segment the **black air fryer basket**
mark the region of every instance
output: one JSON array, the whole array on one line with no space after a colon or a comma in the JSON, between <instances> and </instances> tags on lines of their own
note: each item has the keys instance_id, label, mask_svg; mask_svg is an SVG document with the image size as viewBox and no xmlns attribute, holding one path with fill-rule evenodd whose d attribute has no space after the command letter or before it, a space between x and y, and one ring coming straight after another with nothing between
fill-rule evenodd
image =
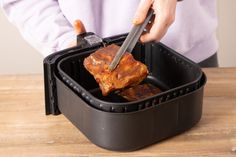
<instances>
[{"instance_id":1,"label":"black air fryer basket","mask_svg":"<svg viewBox=\"0 0 236 157\"><path fill-rule=\"evenodd\" d=\"M143 81L160 88L162 92L147 98L136 101L129 102L115 93L113 93L105 97L102 95L98 85L94 78L83 66L83 60L98 49L104 46L111 44L121 45L126 37L126 34L103 39L98 37L92 33L86 33L78 37L78 46L73 48L61 51L51 55L44 59L45 92L46 114L58 115L62 113L93 143L106 149L122 151L130 151L144 147L180 133L192 127L200 120L202 112L203 92L204 86L206 82L206 78L200 67L188 59L162 44L153 42L145 44L138 43L132 53L134 58L142 62L148 66L149 76Z\"/></svg>"}]
</instances>

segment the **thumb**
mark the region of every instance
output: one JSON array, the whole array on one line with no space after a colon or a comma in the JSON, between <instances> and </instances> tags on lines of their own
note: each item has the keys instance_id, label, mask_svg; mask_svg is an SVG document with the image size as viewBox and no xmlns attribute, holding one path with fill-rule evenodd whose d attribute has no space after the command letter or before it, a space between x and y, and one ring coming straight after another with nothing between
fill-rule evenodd
<instances>
[{"instance_id":1,"label":"thumb","mask_svg":"<svg viewBox=\"0 0 236 157\"><path fill-rule=\"evenodd\" d=\"M138 25L144 22L145 19L149 10L153 3L153 0L141 0L135 14L135 16L133 20L133 24L136 25Z\"/></svg>"},{"instance_id":2,"label":"thumb","mask_svg":"<svg viewBox=\"0 0 236 157\"><path fill-rule=\"evenodd\" d=\"M76 33L76 35L78 35L86 32L85 28L82 22L83 21L77 20L75 20L73 26Z\"/></svg>"},{"instance_id":3,"label":"thumb","mask_svg":"<svg viewBox=\"0 0 236 157\"><path fill-rule=\"evenodd\" d=\"M73 27L76 34L77 35L81 34L86 32L85 28L82 22L83 21L77 20L75 20L73 24ZM77 43L78 42L74 41L70 43L69 43L68 47L73 47L77 45Z\"/></svg>"}]
</instances>

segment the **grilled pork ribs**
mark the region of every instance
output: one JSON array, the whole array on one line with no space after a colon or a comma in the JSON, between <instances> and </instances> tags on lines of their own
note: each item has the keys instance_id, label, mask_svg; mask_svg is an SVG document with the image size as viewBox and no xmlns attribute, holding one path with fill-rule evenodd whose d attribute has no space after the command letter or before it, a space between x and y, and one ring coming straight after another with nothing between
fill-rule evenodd
<instances>
[{"instance_id":1,"label":"grilled pork ribs","mask_svg":"<svg viewBox=\"0 0 236 157\"><path fill-rule=\"evenodd\" d=\"M109 70L109 66L113 59L115 55L118 51L120 47L114 44L113 44L106 47L100 49L93 53L84 60L84 65L87 70L92 74L99 85L103 95L105 96L109 94L111 92L115 90L124 89L122 88L133 86L138 84L146 78L148 74L148 70L146 65L134 59L131 53L126 52L120 61L120 62L116 68L112 71Z\"/></svg>"}]
</instances>

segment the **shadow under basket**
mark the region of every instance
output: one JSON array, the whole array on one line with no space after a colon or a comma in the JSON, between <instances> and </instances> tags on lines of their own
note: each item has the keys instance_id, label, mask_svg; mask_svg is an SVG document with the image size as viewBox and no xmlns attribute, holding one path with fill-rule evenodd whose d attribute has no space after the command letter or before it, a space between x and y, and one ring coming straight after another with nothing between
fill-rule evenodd
<instances>
[{"instance_id":1,"label":"shadow under basket","mask_svg":"<svg viewBox=\"0 0 236 157\"><path fill-rule=\"evenodd\" d=\"M162 44L158 43L137 44L132 53L135 59L140 61L147 65L149 71L149 75L143 82L149 83L161 89L162 92L146 98L130 102L119 96L113 93L105 97L101 95L101 92L97 83L93 77L83 66L83 60L98 49L104 45L114 44L121 45L127 35L121 35L103 39L103 43L99 43L92 46L76 47L64 50L48 56L44 61L45 93L46 115L50 114L57 115L61 113L67 117L90 141L97 145L106 149L120 151L130 151L139 149L180 133L191 128L200 120L202 113L203 94L206 77L199 66L193 62Z\"/></svg>"}]
</instances>

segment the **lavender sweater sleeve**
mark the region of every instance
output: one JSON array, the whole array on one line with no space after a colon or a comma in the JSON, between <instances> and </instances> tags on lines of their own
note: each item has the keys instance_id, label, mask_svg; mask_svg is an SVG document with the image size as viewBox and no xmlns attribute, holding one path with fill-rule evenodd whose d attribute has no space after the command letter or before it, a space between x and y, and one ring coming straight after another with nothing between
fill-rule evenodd
<instances>
[{"instance_id":1,"label":"lavender sweater sleeve","mask_svg":"<svg viewBox=\"0 0 236 157\"><path fill-rule=\"evenodd\" d=\"M69 22L65 17L60 9L59 5L57 0L0 0L0 4L8 18L11 22L17 26L25 40L26 40L34 47L41 52L45 56L53 52L63 49L67 47L69 43L76 39L75 36L72 25Z\"/></svg>"},{"instance_id":2,"label":"lavender sweater sleeve","mask_svg":"<svg viewBox=\"0 0 236 157\"><path fill-rule=\"evenodd\" d=\"M9 20L17 26L25 39L33 46L39 50L45 57L55 51L61 50L67 47L69 43L76 39L71 23L77 19L81 20L85 26L86 30L93 32L102 37L106 37L129 32L132 25L132 20L140 0L0 0L1 7L3 8ZM177 4L175 21L168 30L167 34L162 38L161 42L192 60L196 62L200 62L214 54L218 49L218 42L216 34L217 24L217 14L216 10L217 0L184 0Z\"/></svg>"}]
</instances>

